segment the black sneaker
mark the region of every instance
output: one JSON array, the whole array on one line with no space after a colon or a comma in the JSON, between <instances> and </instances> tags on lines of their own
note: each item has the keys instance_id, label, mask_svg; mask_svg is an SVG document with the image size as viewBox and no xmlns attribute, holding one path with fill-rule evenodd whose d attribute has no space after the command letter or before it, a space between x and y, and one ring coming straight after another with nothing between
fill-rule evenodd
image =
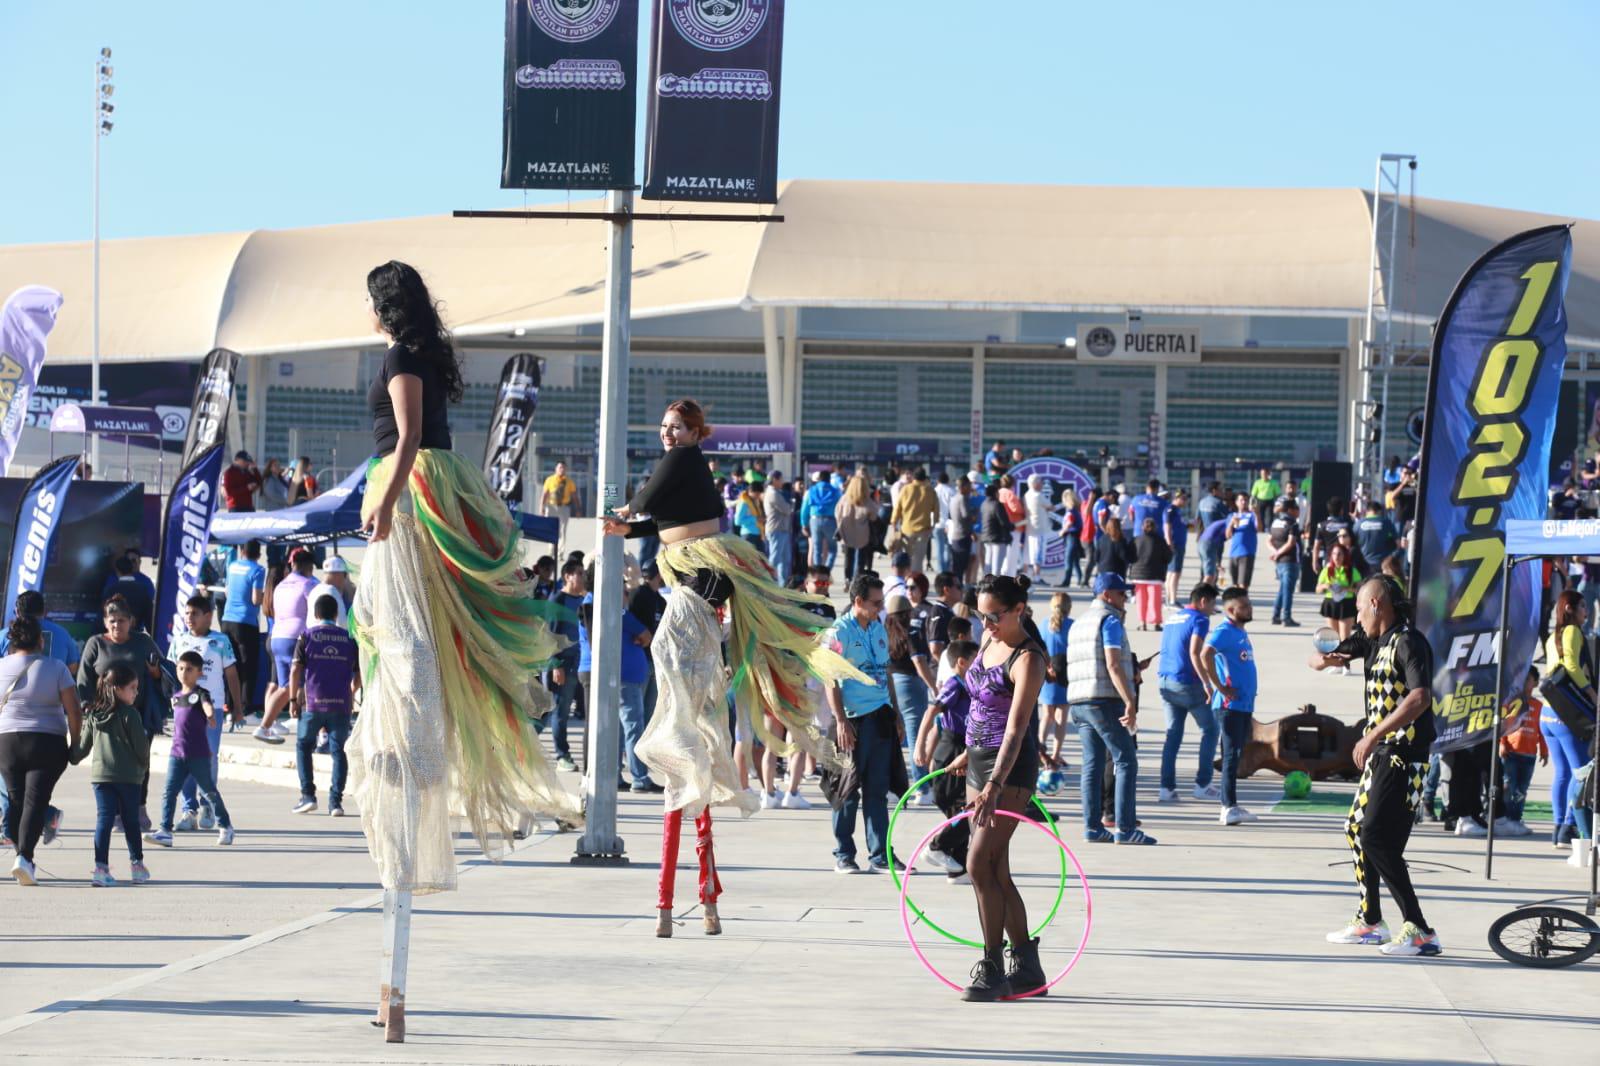
<instances>
[{"instance_id":1,"label":"black sneaker","mask_svg":"<svg viewBox=\"0 0 1600 1066\"><path fill-rule=\"evenodd\" d=\"M1301 627L1301 623L1291 618L1290 619L1286 619L1281 623L1284 627L1291 628L1296 628Z\"/></svg>"},{"instance_id":2,"label":"black sneaker","mask_svg":"<svg viewBox=\"0 0 1600 1066\"><path fill-rule=\"evenodd\" d=\"M962 991L962 1001L975 1002L995 1002L1012 993L1011 986L1001 966L999 957L986 955L973 968L971 972L972 983Z\"/></svg>"},{"instance_id":3,"label":"black sneaker","mask_svg":"<svg viewBox=\"0 0 1600 1066\"><path fill-rule=\"evenodd\" d=\"M1281 625L1282 623L1281 619L1277 616L1273 616L1271 620L1271 625Z\"/></svg>"},{"instance_id":4,"label":"black sneaker","mask_svg":"<svg viewBox=\"0 0 1600 1066\"><path fill-rule=\"evenodd\" d=\"M834 872L841 875L851 875L860 874L863 872L858 864L853 858L838 858L835 863Z\"/></svg>"},{"instance_id":5,"label":"black sneaker","mask_svg":"<svg viewBox=\"0 0 1600 1066\"><path fill-rule=\"evenodd\" d=\"M869 869L874 873L888 873L890 869L890 862L874 859L869 862ZM894 857L893 862L894 871L902 876L912 872L900 859Z\"/></svg>"},{"instance_id":6,"label":"black sneaker","mask_svg":"<svg viewBox=\"0 0 1600 1066\"><path fill-rule=\"evenodd\" d=\"M664 792L664 787L652 781L648 781L641 783L635 783L630 786L631 793L641 793L658 794Z\"/></svg>"}]
</instances>

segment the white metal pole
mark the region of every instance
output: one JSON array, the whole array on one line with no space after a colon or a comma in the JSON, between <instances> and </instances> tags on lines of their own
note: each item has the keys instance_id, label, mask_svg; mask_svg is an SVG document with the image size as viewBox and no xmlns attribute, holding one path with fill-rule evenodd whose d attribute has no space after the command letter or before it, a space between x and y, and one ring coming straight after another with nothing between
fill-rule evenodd
<instances>
[{"instance_id":1,"label":"white metal pole","mask_svg":"<svg viewBox=\"0 0 1600 1066\"><path fill-rule=\"evenodd\" d=\"M95 62L93 129L94 140L92 193L93 201L92 276L92 344L90 405L100 404L100 199L99 194L101 126L102 120L102 76L100 72L106 60L98 55ZM101 467L100 440L97 434L90 441L90 463L95 475L104 476Z\"/></svg>"},{"instance_id":2,"label":"white metal pole","mask_svg":"<svg viewBox=\"0 0 1600 1066\"><path fill-rule=\"evenodd\" d=\"M617 788L619 774L621 618L624 607L622 539L601 536L598 554L591 634L592 663L587 726L587 773L584 785L587 805L584 833L577 842L574 863L625 863L623 842L616 832ZM598 465L600 492L595 506L597 518L622 505L627 466L631 292L631 211L634 197L631 190L610 190L607 210L617 216L611 224L606 291L607 314L602 336L601 399Z\"/></svg>"}]
</instances>

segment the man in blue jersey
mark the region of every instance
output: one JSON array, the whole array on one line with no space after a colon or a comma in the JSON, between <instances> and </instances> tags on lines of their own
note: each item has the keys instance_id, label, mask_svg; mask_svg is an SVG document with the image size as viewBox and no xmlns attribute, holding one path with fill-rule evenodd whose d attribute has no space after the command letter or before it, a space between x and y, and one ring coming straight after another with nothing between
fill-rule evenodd
<instances>
[{"instance_id":1,"label":"man in blue jersey","mask_svg":"<svg viewBox=\"0 0 1600 1066\"><path fill-rule=\"evenodd\" d=\"M1237 776L1242 751L1252 736L1253 712L1257 689L1257 671L1252 645L1245 628L1254 616L1247 590L1235 586L1224 591L1221 597L1224 619L1207 636L1201 658L1205 676L1212 689L1211 709L1220 720L1222 746L1220 823L1229 826L1256 821L1258 817L1239 805L1237 797Z\"/></svg>"},{"instance_id":2,"label":"man in blue jersey","mask_svg":"<svg viewBox=\"0 0 1600 1066\"><path fill-rule=\"evenodd\" d=\"M1238 493L1235 498L1235 513L1230 517L1227 527L1227 548L1229 573L1232 584L1247 591L1251 582L1257 550L1257 538L1259 527L1257 514L1251 509L1251 497L1244 493Z\"/></svg>"},{"instance_id":3,"label":"man in blue jersey","mask_svg":"<svg viewBox=\"0 0 1600 1066\"><path fill-rule=\"evenodd\" d=\"M1158 803L1175 803L1179 798L1176 788L1176 758L1184 738L1186 719L1192 715L1201 730L1198 765L1192 792L1195 799L1216 800L1220 793L1213 781L1213 761L1218 740L1218 724L1210 706L1211 687L1199 663L1219 592L1214 584L1203 582L1193 588L1188 605L1179 609L1165 626L1159 669L1159 690L1166 714L1166 736L1161 759Z\"/></svg>"},{"instance_id":4,"label":"man in blue jersey","mask_svg":"<svg viewBox=\"0 0 1600 1066\"><path fill-rule=\"evenodd\" d=\"M264 595L265 569L260 563L261 543L253 540L245 544L226 570L226 600L221 619L221 630L233 642L236 665L247 713L253 709L262 649L262 642L259 622Z\"/></svg>"}]
</instances>

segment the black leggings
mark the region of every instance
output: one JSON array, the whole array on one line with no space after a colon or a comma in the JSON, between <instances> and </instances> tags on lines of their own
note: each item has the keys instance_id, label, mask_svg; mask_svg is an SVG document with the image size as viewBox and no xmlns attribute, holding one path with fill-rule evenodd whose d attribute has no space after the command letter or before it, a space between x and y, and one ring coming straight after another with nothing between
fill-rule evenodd
<instances>
[{"instance_id":1,"label":"black leggings","mask_svg":"<svg viewBox=\"0 0 1600 1066\"><path fill-rule=\"evenodd\" d=\"M18 854L29 862L33 861L36 846L45 826L54 787L67 768L68 762L67 738L61 734L30 732L0 733L0 774L5 780L10 803L5 829L6 835L16 842Z\"/></svg>"},{"instance_id":2,"label":"black leggings","mask_svg":"<svg viewBox=\"0 0 1600 1066\"><path fill-rule=\"evenodd\" d=\"M241 716L251 713L261 661L262 646L260 629L255 622L231 622L223 621L222 629L234 646L238 676L245 706L236 712Z\"/></svg>"}]
</instances>

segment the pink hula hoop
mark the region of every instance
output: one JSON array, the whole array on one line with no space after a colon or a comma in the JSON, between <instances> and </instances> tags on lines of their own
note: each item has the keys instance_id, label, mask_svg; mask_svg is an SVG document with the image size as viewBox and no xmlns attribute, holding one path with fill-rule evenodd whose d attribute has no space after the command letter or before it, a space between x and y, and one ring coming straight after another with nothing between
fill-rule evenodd
<instances>
[{"instance_id":1,"label":"pink hula hoop","mask_svg":"<svg viewBox=\"0 0 1600 1066\"><path fill-rule=\"evenodd\" d=\"M1085 909L1085 921L1082 936L1071 958L1060 973L1040 988L1002 998L1008 999L1026 998L1048 991L1065 978L1075 967L1085 950L1092 928L1092 896L1088 880L1078 859L1071 849L1045 825L1023 814L997 808L992 813L1034 826L1056 843L1066 854L1078 874L1083 890ZM914 952L925 968L947 987L959 992L964 989L948 979L935 968L915 939L907 903L910 877L902 879L900 910L904 930ZM972 811L963 811L937 825L923 838L907 861L908 869L913 867L936 835L949 826L965 818L971 817Z\"/></svg>"}]
</instances>

